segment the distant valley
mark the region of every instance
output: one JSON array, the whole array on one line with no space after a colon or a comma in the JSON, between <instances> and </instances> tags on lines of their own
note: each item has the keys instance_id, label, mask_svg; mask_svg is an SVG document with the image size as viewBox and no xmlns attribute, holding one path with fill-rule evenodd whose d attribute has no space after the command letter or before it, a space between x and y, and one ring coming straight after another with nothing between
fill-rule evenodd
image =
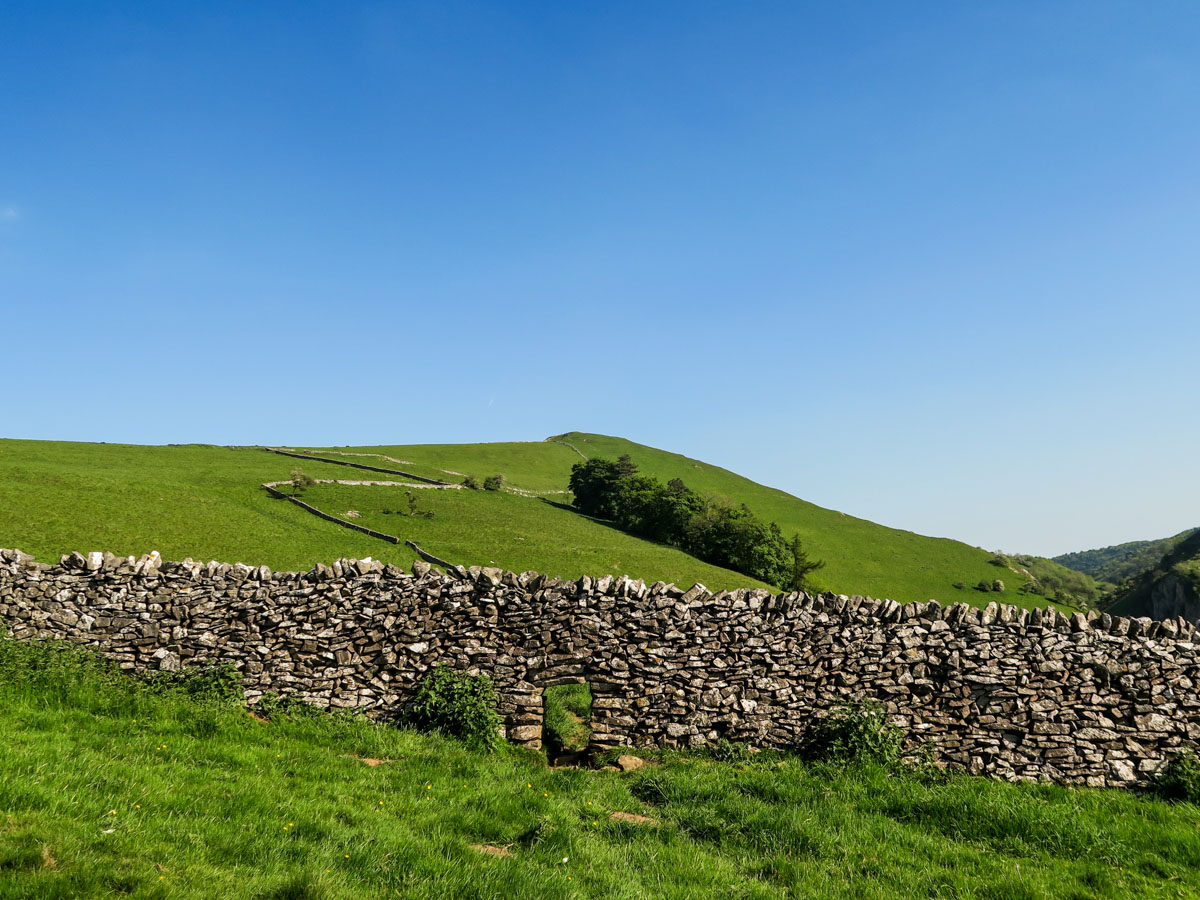
<instances>
[{"instance_id":1,"label":"distant valley","mask_svg":"<svg viewBox=\"0 0 1200 900\"><path fill-rule=\"evenodd\" d=\"M1087 574L1098 581L1112 584L1111 593L1102 605L1106 610L1115 614L1163 619L1179 616L1192 621L1200 621L1200 528L1187 530L1171 537L1147 541L1131 542L1104 548L1065 554L1054 558L1055 562Z\"/></svg>"}]
</instances>

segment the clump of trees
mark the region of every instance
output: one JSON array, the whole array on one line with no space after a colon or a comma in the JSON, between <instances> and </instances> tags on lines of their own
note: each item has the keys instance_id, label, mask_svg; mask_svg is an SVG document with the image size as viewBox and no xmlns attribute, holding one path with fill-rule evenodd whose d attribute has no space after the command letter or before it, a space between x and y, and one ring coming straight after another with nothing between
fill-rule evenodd
<instances>
[{"instance_id":1,"label":"clump of trees","mask_svg":"<svg viewBox=\"0 0 1200 900\"><path fill-rule=\"evenodd\" d=\"M760 519L745 505L699 494L677 478L664 483L653 477L641 474L627 454L615 460L595 458L573 465L569 486L574 496L573 505L585 514L609 520L627 532L676 547L711 564L730 569L790 591L809 589L808 577L825 564L808 556L798 535L786 540L778 524Z\"/></svg>"}]
</instances>

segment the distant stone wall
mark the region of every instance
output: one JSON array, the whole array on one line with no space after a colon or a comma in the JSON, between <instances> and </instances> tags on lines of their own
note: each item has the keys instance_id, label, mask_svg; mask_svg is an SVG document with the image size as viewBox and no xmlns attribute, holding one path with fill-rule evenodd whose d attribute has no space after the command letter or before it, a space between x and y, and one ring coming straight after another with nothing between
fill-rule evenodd
<instances>
[{"instance_id":1,"label":"distant stone wall","mask_svg":"<svg viewBox=\"0 0 1200 900\"><path fill-rule=\"evenodd\" d=\"M395 544L401 542L399 537L377 531L324 512L294 496L289 495L279 490L271 483L264 483L260 485L273 496L279 499L287 500L313 514L325 520L355 531Z\"/></svg>"},{"instance_id":2,"label":"distant stone wall","mask_svg":"<svg viewBox=\"0 0 1200 900\"><path fill-rule=\"evenodd\" d=\"M1096 785L1141 784L1182 749L1200 742L1200 649L1187 622L1056 614L1051 610L910 604L843 596L775 595L759 590L711 593L608 576L568 583L540 575L474 568L445 575L418 561L412 574L377 562L345 560L304 573L272 572L265 567L72 554L56 566L41 565L17 551L0 551L0 615L17 638L55 637L94 646L129 670L172 669L202 660L230 660L241 669L250 700L266 692L292 693L320 706L362 708L384 719L401 707L423 673L439 662L493 677L509 739L538 746L542 735L542 689L555 684L587 680L594 695L593 736L598 745L694 746L724 739L774 747L792 745L819 719L850 700L877 699L917 745L928 741L938 761L1006 779L1042 779Z\"/></svg>"},{"instance_id":3,"label":"distant stone wall","mask_svg":"<svg viewBox=\"0 0 1200 900\"><path fill-rule=\"evenodd\" d=\"M402 470L371 465L347 460L296 452L277 448L264 448L274 453L285 456L310 461L316 461L381 473L401 475L416 481L439 486L451 486L449 482L418 475ZM367 456L367 454L352 454L356 456Z\"/></svg>"}]
</instances>

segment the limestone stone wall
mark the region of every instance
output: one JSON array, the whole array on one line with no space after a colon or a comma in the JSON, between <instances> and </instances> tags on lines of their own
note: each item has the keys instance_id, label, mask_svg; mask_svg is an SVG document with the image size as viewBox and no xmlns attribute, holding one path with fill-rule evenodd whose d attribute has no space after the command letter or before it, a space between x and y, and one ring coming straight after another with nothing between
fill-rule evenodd
<instances>
[{"instance_id":1,"label":"limestone stone wall","mask_svg":"<svg viewBox=\"0 0 1200 900\"><path fill-rule=\"evenodd\" d=\"M692 746L724 739L774 747L791 745L822 717L851 700L877 699L910 737L913 750L926 741L941 762L1007 779L1041 779L1096 785L1141 784L1182 749L1200 743L1200 653L1193 626L1181 620L1157 621L989 606L907 604L866 598L743 590L718 593L611 577L565 582L532 573L456 568L446 575L419 561L411 574L375 561L344 560L303 573L272 572L266 566L73 554L50 567L14 550L0 551L0 616L18 639L61 638L95 647L131 670L174 669L203 660L229 660L241 669L248 699L266 692L293 693L321 707L359 707L384 719L402 706L423 673L437 663L488 674L496 683L509 739L538 746L542 735L542 689L555 684L584 680L593 687L593 739L600 745Z\"/></svg>"}]
</instances>

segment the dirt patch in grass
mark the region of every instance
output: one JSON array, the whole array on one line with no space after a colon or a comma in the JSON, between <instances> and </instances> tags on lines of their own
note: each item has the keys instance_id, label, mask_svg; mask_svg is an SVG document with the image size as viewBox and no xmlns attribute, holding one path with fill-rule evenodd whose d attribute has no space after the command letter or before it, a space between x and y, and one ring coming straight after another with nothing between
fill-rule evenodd
<instances>
[{"instance_id":1,"label":"dirt patch in grass","mask_svg":"<svg viewBox=\"0 0 1200 900\"><path fill-rule=\"evenodd\" d=\"M507 847L502 847L493 845L471 844L471 849L483 854L499 858L508 858L513 856L512 851Z\"/></svg>"},{"instance_id":2,"label":"dirt patch in grass","mask_svg":"<svg viewBox=\"0 0 1200 900\"><path fill-rule=\"evenodd\" d=\"M369 767L375 767L387 764L391 762L391 760L369 757L353 756L352 758L363 763Z\"/></svg>"},{"instance_id":3,"label":"dirt patch in grass","mask_svg":"<svg viewBox=\"0 0 1200 900\"><path fill-rule=\"evenodd\" d=\"M609 818L615 821L641 825L657 825L661 824L659 820L655 818L621 811L612 812Z\"/></svg>"}]
</instances>

